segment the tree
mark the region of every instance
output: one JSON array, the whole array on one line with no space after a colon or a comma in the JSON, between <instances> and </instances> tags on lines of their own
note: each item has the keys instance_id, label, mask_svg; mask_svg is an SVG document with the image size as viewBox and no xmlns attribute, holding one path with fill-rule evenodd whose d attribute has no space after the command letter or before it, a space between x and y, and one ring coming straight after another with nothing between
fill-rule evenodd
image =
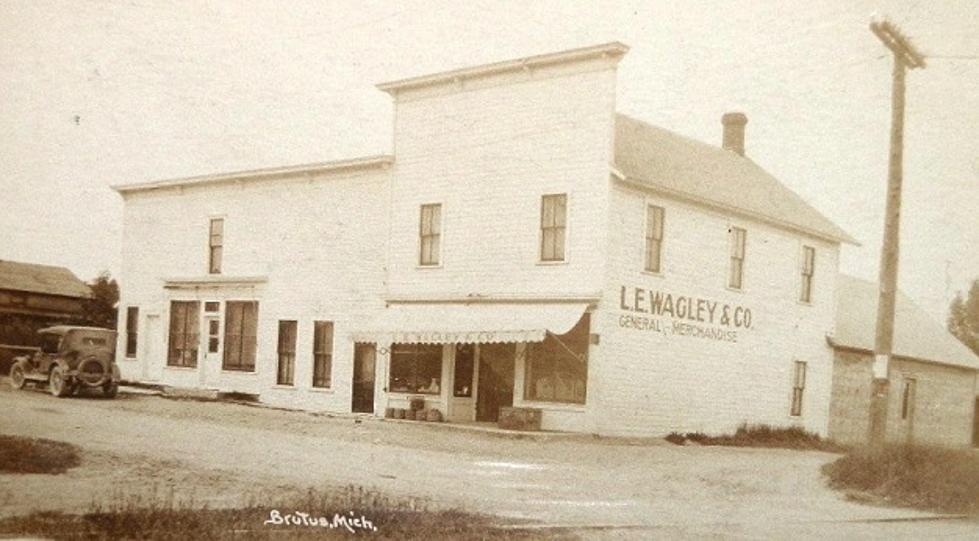
<instances>
[{"instance_id":1,"label":"tree","mask_svg":"<svg viewBox=\"0 0 979 541\"><path fill-rule=\"evenodd\" d=\"M119 289L117 284L107 271L104 271L88 284L92 292L92 297L83 303L83 317L87 324L112 329L116 328L117 310L116 306L119 299Z\"/></svg>"},{"instance_id":2,"label":"tree","mask_svg":"<svg viewBox=\"0 0 979 541\"><path fill-rule=\"evenodd\" d=\"M949 331L979 356L979 279L973 281L967 297L963 298L962 292L958 293L951 303L947 322Z\"/></svg>"}]
</instances>

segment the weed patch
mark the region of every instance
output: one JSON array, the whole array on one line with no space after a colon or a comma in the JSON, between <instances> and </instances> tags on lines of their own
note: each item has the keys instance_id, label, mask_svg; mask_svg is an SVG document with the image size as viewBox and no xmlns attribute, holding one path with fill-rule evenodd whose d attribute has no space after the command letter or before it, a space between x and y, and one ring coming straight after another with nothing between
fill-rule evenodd
<instances>
[{"instance_id":1,"label":"weed patch","mask_svg":"<svg viewBox=\"0 0 979 541\"><path fill-rule=\"evenodd\" d=\"M71 444L49 440L5 435L0 435L0 472L5 473L28 474L60 474L80 464L79 448Z\"/></svg>"},{"instance_id":2,"label":"weed patch","mask_svg":"<svg viewBox=\"0 0 979 541\"><path fill-rule=\"evenodd\" d=\"M701 445L714 446L759 447L797 449L804 450L819 450L833 452L843 452L846 448L830 440L823 439L817 434L806 431L799 427L773 427L769 425L755 425L741 424L734 434L728 435L710 436L699 432L682 434L674 432L665 437L666 441L679 445L684 445L688 442Z\"/></svg>"},{"instance_id":3,"label":"weed patch","mask_svg":"<svg viewBox=\"0 0 979 541\"><path fill-rule=\"evenodd\" d=\"M855 449L839 459L823 467L823 472L829 479L831 487L843 490L853 490L872 495L882 501L898 505L949 513L960 513L979 516L979 454L972 450L960 450L934 447L899 445L889 445L879 448L863 448Z\"/></svg>"},{"instance_id":4,"label":"weed patch","mask_svg":"<svg viewBox=\"0 0 979 541\"><path fill-rule=\"evenodd\" d=\"M85 514L73 514L42 512L0 521L0 535L27 535L57 538L180 540L185 539L248 540L285 539L335 539L359 537L378 540L416 538L436 539L551 540L576 538L569 531L514 528L494 517L455 510L435 509L427 502L415 499L395 499L356 486L334 491L313 490L272 504L262 497L238 509L213 509L190 502L175 502L172 497L117 496L109 506L93 508Z\"/></svg>"}]
</instances>

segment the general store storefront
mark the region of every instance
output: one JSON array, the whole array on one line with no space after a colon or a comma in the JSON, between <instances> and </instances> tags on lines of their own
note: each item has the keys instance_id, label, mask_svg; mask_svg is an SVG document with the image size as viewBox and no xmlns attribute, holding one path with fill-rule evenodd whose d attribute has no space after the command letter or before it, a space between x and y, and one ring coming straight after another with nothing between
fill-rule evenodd
<instances>
[{"instance_id":1,"label":"general store storefront","mask_svg":"<svg viewBox=\"0 0 979 541\"><path fill-rule=\"evenodd\" d=\"M487 303L414 303L392 304L363 330L352 335L360 355L355 355L354 380L354 401L364 407L369 407L365 398L373 390L377 414L390 408L409 408L412 398L424 398L426 409L438 409L449 422L497 422L502 407L514 406L564 410L583 410L587 395L590 316L592 304L579 302L535 303ZM377 367L376 383L365 378L372 365Z\"/></svg>"}]
</instances>

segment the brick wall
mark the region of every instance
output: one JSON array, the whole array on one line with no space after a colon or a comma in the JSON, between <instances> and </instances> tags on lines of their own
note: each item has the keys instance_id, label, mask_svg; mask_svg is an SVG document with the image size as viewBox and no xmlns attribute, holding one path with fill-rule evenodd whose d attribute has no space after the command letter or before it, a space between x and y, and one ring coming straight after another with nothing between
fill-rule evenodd
<instances>
[{"instance_id":1,"label":"brick wall","mask_svg":"<svg viewBox=\"0 0 979 541\"><path fill-rule=\"evenodd\" d=\"M800 426L823 435L827 432L832 356L825 337L832 329L835 309L835 280L838 264L838 246L766 225L615 184L612 190L609 252L605 295L593 322L602 339L590 368L588 403L602 419L599 431L626 434L665 434L671 431L731 432L742 422ZM721 325L717 316L713 324L638 313L621 307L622 285L628 289L626 305L634 304L634 288L704 299L719 305L739 306L752 310L751 328ZM644 221L647 202L666 208L661 273L643 272ZM733 225L747 229L744 287L741 292L727 288L729 261L728 228ZM798 302L802 244L816 247L815 287L811 304ZM802 416L790 416L793 370L795 360L808 363ZM736 332L735 342L671 333L673 322L694 323L700 327ZM654 317L664 332L622 327L622 316Z\"/></svg>"},{"instance_id":2,"label":"brick wall","mask_svg":"<svg viewBox=\"0 0 979 541\"><path fill-rule=\"evenodd\" d=\"M890 385L886 434L890 441L903 441L950 446L971 446L972 438L976 376L974 371L912 360L899 358L892 361L890 369ZM865 443L868 435L873 356L869 353L837 351L835 355L829 429L829 437L848 443ZM907 418L902 418L904 380L915 379L915 394Z\"/></svg>"}]
</instances>

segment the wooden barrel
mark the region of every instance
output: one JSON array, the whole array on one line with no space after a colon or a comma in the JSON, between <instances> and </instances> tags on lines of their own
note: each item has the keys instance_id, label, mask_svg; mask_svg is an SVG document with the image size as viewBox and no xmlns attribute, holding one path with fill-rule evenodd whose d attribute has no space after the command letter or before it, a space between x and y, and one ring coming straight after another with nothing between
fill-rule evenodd
<instances>
[{"instance_id":1,"label":"wooden barrel","mask_svg":"<svg viewBox=\"0 0 979 541\"><path fill-rule=\"evenodd\" d=\"M441 412L437 409L431 409L427 411L427 421L432 422L442 422L443 418Z\"/></svg>"},{"instance_id":2,"label":"wooden barrel","mask_svg":"<svg viewBox=\"0 0 979 541\"><path fill-rule=\"evenodd\" d=\"M397 419L404 419L405 417L405 410L402 408L394 408L394 418Z\"/></svg>"}]
</instances>

